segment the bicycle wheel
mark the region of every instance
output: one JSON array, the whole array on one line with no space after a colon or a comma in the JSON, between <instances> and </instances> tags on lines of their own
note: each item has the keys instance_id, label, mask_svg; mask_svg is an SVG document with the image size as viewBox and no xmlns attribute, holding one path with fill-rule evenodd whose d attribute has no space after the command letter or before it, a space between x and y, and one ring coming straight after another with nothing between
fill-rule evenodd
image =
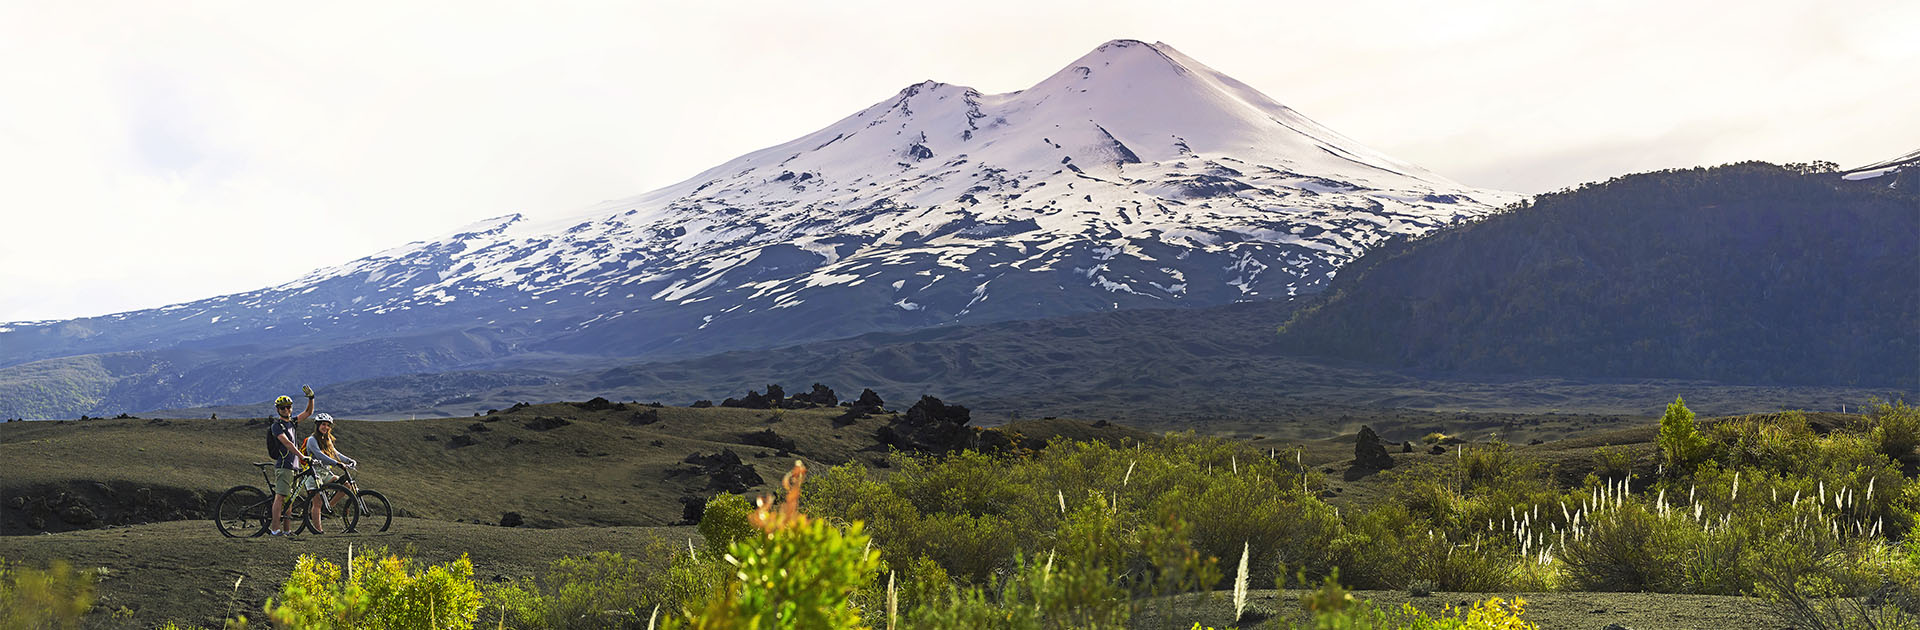
<instances>
[{"instance_id":1,"label":"bicycle wheel","mask_svg":"<svg viewBox=\"0 0 1920 630\"><path fill-rule=\"evenodd\" d=\"M392 513L390 505L386 497L377 491L367 490L360 490L355 495L361 504L360 511L361 520L354 528L347 531L357 531L358 526L369 526L368 532L385 532L389 528L392 518Z\"/></svg>"},{"instance_id":2,"label":"bicycle wheel","mask_svg":"<svg viewBox=\"0 0 1920 630\"><path fill-rule=\"evenodd\" d=\"M359 505L351 490L338 483L328 483L307 494L298 501L298 509L296 513L300 518L299 532L304 533L311 532L317 534L338 534L352 531L359 521ZM318 517L320 529L315 531L313 519L307 518L307 513L315 496L320 502Z\"/></svg>"},{"instance_id":3,"label":"bicycle wheel","mask_svg":"<svg viewBox=\"0 0 1920 630\"><path fill-rule=\"evenodd\" d=\"M271 506L269 494L256 487L246 486L236 486L226 491L217 501L213 513L213 518L218 530L226 537L258 537L268 530Z\"/></svg>"}]
</instances>

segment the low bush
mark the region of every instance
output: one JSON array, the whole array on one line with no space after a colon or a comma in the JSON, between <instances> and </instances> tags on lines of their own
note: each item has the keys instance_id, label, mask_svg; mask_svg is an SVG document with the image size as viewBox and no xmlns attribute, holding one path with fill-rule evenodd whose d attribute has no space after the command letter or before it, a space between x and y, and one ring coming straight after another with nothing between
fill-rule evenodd
<instances>
[{"instance_id":1,"label":"low bush","mask_svg":"<svg viewBox=\"0 0 1920 630\"><path fill-rule=\"evenodd\" d=\"M1537 626L1523 619L1526 600L1517 597L1510 601L1497 597L1481 600L1464 609L1450 605L1438 616L1431 616L1405 603L1398 609L1383 608L1369 600L1357 599L1336 581L1337 576L1329 576L1318 589L1302 598L1303 606L1312 613L1311 621L1305 624L1289 624L1295 630L1536 630Z\"/></svg>"},{"instance_id":2,"label":"low bush","mask_svg":"<svg viewBox=\"0 0 1920 630\"><path fill-rule=\"evenodd\" d=\"M1902 399L1892 402L1876 402L1868 414L1869 432L1876 444L1878 451L1897 462L1910 463L1915 461L1915 448L1920 445L1920 409L1906 405Z\"/></svg>"},{"instance_id":3,"label":"low bush","mask_svg":"<svg viewBox=\"0 0 1920 630\"><path fill-rule=\"evenodd\" d=\"M1660 422L1658 443L1663 455L1666 469L1670 471L1687 471L1707 453L1708 441L1695 428L1695 414L1688 409L1679 396L1675 401L1668 406Z\"/></svg>"},{"instance_id":4,"label":"low bush","mask_svg":"<svg viewBox=\"0 0 1920 630\"><path fill-rule=\"evenodd\" d=\"M642 628L655 605L681 603L667 601L660 586L659 571L645 562L609 552L598 552L588 556L568 557L553 562L540 580L526 580L489 589L489 604L518 627L526 629Z\"/></svg>"},{"instance_id":5,"label":"low bush","mask_svg":"<svg viewBox=\"0 0 1920 630\"><path fill-rule=\"evenodd\" d=\"M1622 446L1604 446L1594 450L1594 473L1603 479L1621 479L1628 478L1633 472L1633 467L1635 460L1635 454L1629 448Z\"/></svg>"},{"instance_id":6,"label":"low bush","mask_svg":"<svg viewBox=\"0 0 1920 630\"><path fill-rule=\"evenodd\" d=\"M806 468L796 461L795 468L782 479L786 499L776 507L772 498L763 498L748 520L759 533L731 542L726 561L735 567L734 578L708 597L700 613L668 618L664 628L742 628L830 630L864 627L859 608L848 604L857 590L872 581L879 568L879 552L871 551L861 523L855 522L842 527L800 513L799 506Z\"/></svg>"},{"instance_id":7,"label":"low bush","mask_svg":"<svg viewBox=\"0 0 1920 630\"><path fill-rule=\"evenodd\" d=\"M0 559L0 629L78 628L83 617L94 605L94 580L91 574L75 570L65 562L56 561L45 569L27 567Z\"/></svg>"},{"instance_id":8,"label":"low bush","mask_svg":"<svg viewBox=\"0 0 1920 630\"><path fill-rule=\"evenodd\" d=\"M349 573L343 576L341 565L310 555L301 556L278 598L268 600L264 610L275 627L307 629L349 628L386 629L465 629L473 627L483 600L478 586L472 579L473 567L466 555L444 565L425 566L379 549L352 559Z\"/></svg>"},{"instance_id":9,"label":"low bush","mask_svg":"<svg viewBox=\"0 0 1920 630\"><path fill-rule=\"evenodd\" d=\"M905 626L925 630L1076 630L1125 629L1131 614L1131 600L1105 566L1073 560L1049 562L1023 560L1015 572L987 587L970 587L953 592L946 601L918 608Z\"/></svg>"},{"instance_id":10,"label":"low bush","mask_svg":"<svg viewBox=\"0 0 1920 630\"><path fill-rule=\"evenodd\" d=\"M707 551L717 556L724 553L735 542L754 535L755 531L748 520L753 508L743 496L730 494L721 494L713 497L705 505L697 528L704 540Z\"/></svg>"},{"instance_id":11,"label":"low bush","mask_svg":"<svg viewBox=\"0 0 1920 630\"><path fill-rule=\"evenodd\" d=\"M1679 592L1686 584L1684 569L1688 552L1701 541L1700 529L1676 513L1658 514L1637 503L1628 503L1617 508L1602 511L1594 515L1585 534L1568 542L1561 556L1569 586L1578 590L1617 592L1653 591L1658 592Z\"/></svg>"}]
</instances>

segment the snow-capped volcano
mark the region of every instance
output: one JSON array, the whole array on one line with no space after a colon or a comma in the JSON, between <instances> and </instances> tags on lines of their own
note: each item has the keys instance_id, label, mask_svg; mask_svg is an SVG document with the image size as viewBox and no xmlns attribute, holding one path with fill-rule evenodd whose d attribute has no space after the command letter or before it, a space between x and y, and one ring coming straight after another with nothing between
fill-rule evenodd
<instances>
[{"instance_id":1,"label":"snow-capped volcano","mask_svg":"<svg viewBox=\"0 0 1920 630\"><path fill-rule=\"evenodd\" d=\"M1334 268L1388 235L1420 233L1512 201L1514 195L1470 189L1354 143L1165 45L1122 40L1105 44L1029 90L995 96L929 80L812 134L732 160L673 187L602 205L581 216L533 224L513 215L470 227L446 239L412 245L311 275L289 287L357 276L378 289L409 285L365 310L429 307L502 289L687 306L715 319L803 304L819 289L881 283L888 302L930 324L963 319L995 294L990 284L1007 273L1047 273L1068 295L1080 288L1168 303L1282 297L1319 288ZM961 287L967 301L944 300L936 287ZM431 270L434 280L418 285L412 280Z\"/></svg>"},{"instance_id":2,"label":"snow-capped volcano","mask_svg":"<svg viewBox=\"0 0 1920 630\"><path fill-rule=\"evenodd\" d=\"M1884 180L1888 187L1900 188L1905 180L1920 173L1920 151L1915 151L1903 156L1851 169L1842 174L1843 179L1850 181L1872 180L1891 175Z\"/></svg>"},{"instance_id":3,"label":"snow-capped volcano","mask_svg":"<svg viewBox=\"0 0 1920 630\"><path fill-rule=\"evenodd\" d=\"M0 366L51 356L180 346L206 348L296 337L329 347L376 338L429 338L444 351L448 334L464 339L445 361L403 360L385 373L445 369L527 352L635 357L694 353L963 322L1039 317L1101 309L1211 305L1247 299L1280 299L1321 289L1338 267L1393 234L1415 235L1484 214L1520 197L1467 187L1360 145L1162 43L1109 41L1028 90L994 95L928 80L806 136L739 157L678 184L559 220L532 221L516 214L477 223L438 239L399 247L266 290L87 320L17 324L0 334Z\"/></svg>"}]
</instances>

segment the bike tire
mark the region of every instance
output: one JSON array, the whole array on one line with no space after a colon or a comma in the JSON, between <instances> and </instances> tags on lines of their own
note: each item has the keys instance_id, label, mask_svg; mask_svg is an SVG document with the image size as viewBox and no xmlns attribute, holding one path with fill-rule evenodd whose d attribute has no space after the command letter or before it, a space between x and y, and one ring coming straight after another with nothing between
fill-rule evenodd
<instances>
[{"instance_id":1,"label":"bike tire","mask_svg":"<svg viewBox=\"0 0 1920 630\"><path fill-rule=\"evenodd\" d=\"M228 489L216 502L212 516L217 529L225 536L231 538L260 536L266 532L270 524L271 497L264 491L256 487L242 485Z\"/></svg>"},{"instance_id":2,"label":"bike tire","mask_svg":"<svg viewBox=\"0 0 1920 630\"><path fill-rule=\"evenodd\" d=\"M392 523L392 512L390 504L386 497L377 491L369 490L360 490L354 494L360 502L360 522L352 529L347 531L357 531L358 526L367 526L370 532L386 532Z\"/></svg>"},{"instance_id":3,"label":"bike tire","mask_svg":"<svg viewBox=\"0 0 1920 630\"><path fill-rule=\"evenodd\" d=\"M340 483L327 483L304 495L298 502L299 533L313 533L317 535L339 534L353 531L359 520L359 502L352 491ZM320 497L323 504L321 516L322 530L316 531L307 516L307 512L314 497ZM327 508L323 505L336 496L345 498L341 504Z\"/></svg>"}]
</instances>

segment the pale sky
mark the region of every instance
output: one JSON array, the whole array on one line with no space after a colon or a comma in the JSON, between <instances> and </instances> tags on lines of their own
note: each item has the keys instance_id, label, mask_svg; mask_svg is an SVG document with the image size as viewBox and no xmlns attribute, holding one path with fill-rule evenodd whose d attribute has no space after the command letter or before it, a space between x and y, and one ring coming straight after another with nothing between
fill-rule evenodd
<instances>
[{"instance_id":1,"label":"pale sky","mask_svg":"<svg viewBox=\"0 0 1920 630\"><path fill-rule=\"evenodd\" d=\"M101 315L277 285L306 273L501 214L562 215L671 184L738 155L799 137L928 78L997 94L1026 88L1111 38L1163 41L1357 141L1470 185L1535 193L1632 172L1744 160L1872 162L1920 150L1920 1L1832 1L1196 2L1114 1L532 3L456 2L0 2L0 322Z\"/></svg>"}]
</instances>

